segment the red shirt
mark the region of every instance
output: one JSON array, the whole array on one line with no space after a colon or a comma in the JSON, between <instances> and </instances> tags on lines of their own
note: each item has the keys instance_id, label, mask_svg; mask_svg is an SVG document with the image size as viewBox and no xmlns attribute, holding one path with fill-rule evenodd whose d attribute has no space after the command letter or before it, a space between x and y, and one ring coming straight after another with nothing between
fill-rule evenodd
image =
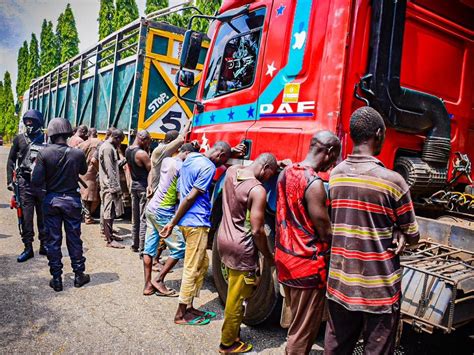
<instances>
[{"instance_id":1,"label":"red shirt","mask_svg":"<svg viewBox=\"0 0 474 355\"><path fill-rule=\"evenodd\" d=\"M325 255L329 248L328 243L321 241L317 235L306 208L304 198L306 189L315 181L319 179L315 171L310 167L293 164L281 172L277 186L278 195L277 200L277 220L275 261L279 282L290 287L301 288L324 288L326 284L327 274L326 266L327 262Z\"/></svg>"}]
</instances>

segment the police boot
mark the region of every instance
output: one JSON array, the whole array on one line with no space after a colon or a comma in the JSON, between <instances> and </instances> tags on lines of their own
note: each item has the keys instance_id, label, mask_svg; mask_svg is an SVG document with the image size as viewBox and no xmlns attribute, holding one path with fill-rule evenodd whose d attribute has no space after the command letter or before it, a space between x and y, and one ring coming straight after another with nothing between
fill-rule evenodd
<instances>
[{"instance_id":1,"label":"police boot","mask_svg":"<svg viewBox=\"0 0 474 355\"><path fill-rule=\"evenodd\" d=\"M18 262L24 262L28 260L29 259L34 257L34 252L32 247L32 243L25 243L25 247L23 252L18 256L17 261Z\"/></svg>"},{"instance_id":2,"label":"police boot","mask_svg":"<svg viewBox=\"0 0 474 355\"><path fill-rule=\"evenodd\" d=\"M54 291L58 292L63 291L63 287L62 280L61 276L57 277L53 277L50 281L49 286L54 289Z\"/></svg>"},{"instance_id":3,"label":"police boot","mask_svg":"<svg viewBox=\"0 0 474 355\"><path fill-rule=\"evenodd\" d=\"M74 287L78 288L90 282L90 275L89 275L82 272L75 274L74 285Z\"/></svg>"},{"instance_id":4,"label":"police boot","mask_svg":"<svg viewBox=\"0 0 474 355\"><path fill-rule=\"evenodd\" d=\"M47 255L47 253L45 247L43 243L40 244L39 253L41 255Z\"/></svg>"}]
</instances>

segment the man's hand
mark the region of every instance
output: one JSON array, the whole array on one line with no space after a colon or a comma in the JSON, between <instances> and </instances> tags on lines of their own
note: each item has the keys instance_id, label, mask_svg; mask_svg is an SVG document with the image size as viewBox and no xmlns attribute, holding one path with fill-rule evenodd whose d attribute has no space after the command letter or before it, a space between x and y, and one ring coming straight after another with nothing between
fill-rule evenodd
<instances>
[{"instance_id":1,"label":"man's hand","mask_svg":"<svg viewBox=\"0 0 474 355\"><path fill-rule=\"evenodd\" d=\"M389 247L387 250L397 255L401 254L404 250L406 245L406 239L404 233L402 233L399 229L395 229L393 234L393 238L392 243L393 247Z\"/></svg>"},{"instance_id":2,"label":"man's hand","mask_svg":"<svg viewBox=\"0 0 474 355\"><path fill-rule=\"evenodd\" d=\"M175 226L173 223L169 222L168 224L164 226L162 230L161 230L159 234L161 238L165 239L169 237L171 235L172 231Z\"/></svg>"},{"instance_id":3,"label":"man's hand","mask_svg":"<svg viewBox=\"0 0 474 355\"><path fill-rule=\"evenodd\" d=\"M281 160L277 162L278 164L279 169L283 169L282 170L286 167L292 164L292 163L291 159L283 159L285 160Z\"/></svg>"},{"instance_id":4,"label":"man's hand","mask_svg":"<svg viewBox=\"0 0 474 355\"><path fill-rule=\"evenodd\" d=\"M236 146L231 148L231 153L233 157L240 157L244 156L246 152L246 148L245 144L241 143L237 145Z\"/></svg>"},{"instance_id":5,"label":"man's hand","mask_svg":"<svg viewBox=\"0 0 474 355\"><path fill-rule=\"evenodd\" d=\"M14 188L12 183L11 183L7 185L7 189L10 191L14 191Z\"/></svg>"},{"instance_id":6,"label":"man's hand","mask_svg":"<svg viewBox=\"0 0 474 355\"><path fill-rule=\"evenodd\" d=\"M147 186L146 192L146 196L148 199L152 197L153 195L153 190L151 186Z\"/></svg>"}]
</instances>

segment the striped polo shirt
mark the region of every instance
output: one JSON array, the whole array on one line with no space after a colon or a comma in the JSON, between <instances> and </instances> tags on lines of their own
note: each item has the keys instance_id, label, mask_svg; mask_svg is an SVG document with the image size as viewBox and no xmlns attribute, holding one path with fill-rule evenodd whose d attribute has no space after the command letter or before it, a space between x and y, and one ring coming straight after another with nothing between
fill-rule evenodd
<instances>
[{"instance_id":1,"label":"striped polo shirt","mask_svg":"<svg viewBox=\"0 0 474 355\"><path fill-rule=\"evenodd\" d=\"M392 313L392 306L401 298L401 273L399 257L387 250L392 243L392 234L395 226L403 231L407 239L418 237L418 228L408 186L402 177L397 173L384 167L380 161L371 156L349 155L347 159L337 166L331 173L329 184L332 209L331 213L333 236L327 291L328 298L339 303L349 310L376 313Z\"/></svg>"}]
</instances>

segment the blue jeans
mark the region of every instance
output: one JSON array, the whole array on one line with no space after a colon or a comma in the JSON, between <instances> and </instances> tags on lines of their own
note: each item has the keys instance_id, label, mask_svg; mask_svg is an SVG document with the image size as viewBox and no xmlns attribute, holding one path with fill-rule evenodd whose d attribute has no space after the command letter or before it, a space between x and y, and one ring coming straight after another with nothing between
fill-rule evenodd
<instances>
[{"instance_id":1,"label":"blue jeans","mask_svg":"<svg viewBox=\"0 0 474 355\"><path fill-rule=\"evenodd\" d=\"M66 244L71 261L71 265L74 273L85 272L85 258L83 255L83 247L81 237L82 206L79 194L77 196L55 193L48 193L45 198L43 203L45 230L46 228L46 240L45 247L49 263L50 272L53 277L60 277L62 274L62 257L61 248L63 236L62 231L63 223L66 236Z\"/></svg>"},{"instance_id":2,"label":"blue jeans","mask_svg":"<svg viewBox=\"0 0 474 355\"><path fill-rule=\"evenodd\" d=\"M157 248L160 241L160 237L159 233L165 225L171 221L173 215L164 215L160 216L147 209L146 212L146 221L147 225L144 249L143 253L152 257L156 257L157 253ZM170 257L176 260L184 259L185 249L185 241L181 232L178 227L174 227L172 234L167 238L163 240L169 249Z\"/></svg>"}]
</instances>

